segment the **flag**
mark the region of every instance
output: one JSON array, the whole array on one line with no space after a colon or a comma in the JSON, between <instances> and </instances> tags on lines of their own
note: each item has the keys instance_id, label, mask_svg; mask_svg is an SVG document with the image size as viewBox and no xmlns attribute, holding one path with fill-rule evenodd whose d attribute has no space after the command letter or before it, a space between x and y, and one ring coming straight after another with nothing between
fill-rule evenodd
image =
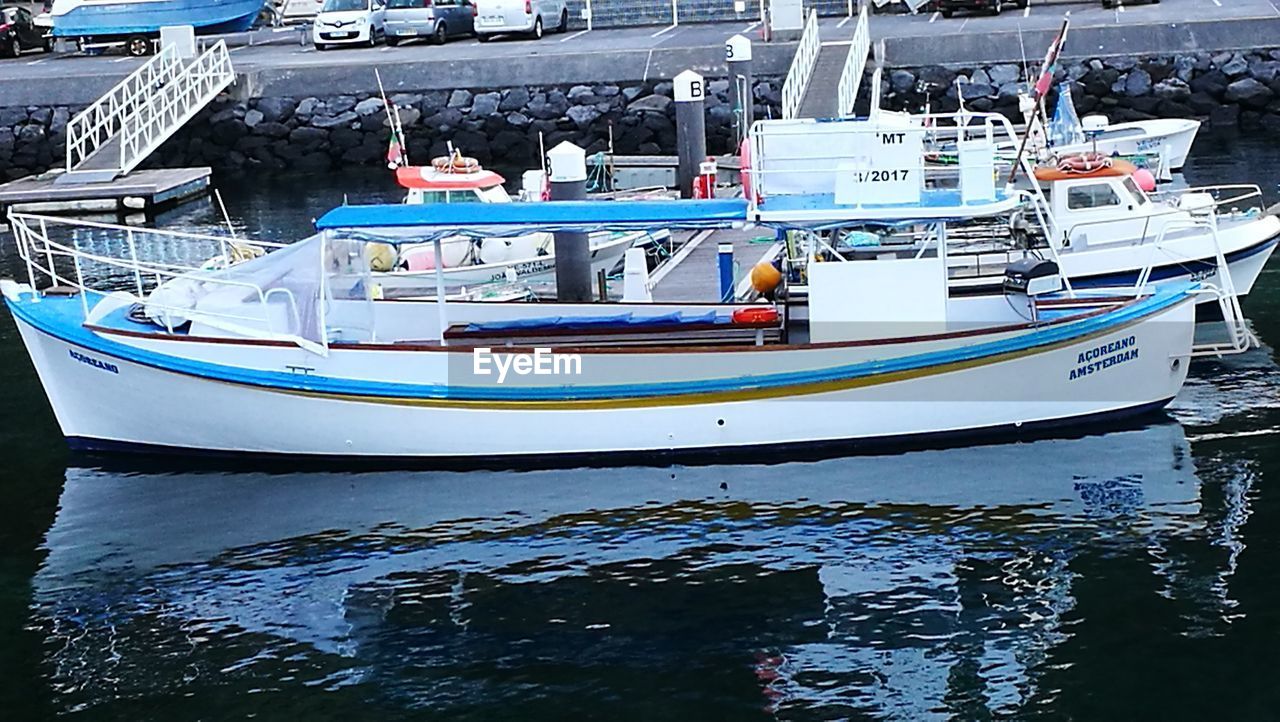
<instances>
[{"instance_id":1,"label":"flag","mask_svg":"<svg viewBox=\"0 0 1280 722\"><path fill-rule=\"evenodd\" d=\"M1034 87L1034 96L1037 101L1045 96L1050 88L1057 68L1057 62L1064 46L1069 26L1069 19L1065 19L1059 33L1050 46L1046 54L1039 78Z\"/></svg>"},{"instance_id":2,"label":"flag","mask_svg":"<svg viewBox=\"0 0 1280 722\"><path fill-rule=\"evenodd\" d=\"M404 165L404 152L403 143L397 128L392 127L391 132L389 146L386 157L387 164L388 168L394 170Z\"/></svg>"}]
</instances>

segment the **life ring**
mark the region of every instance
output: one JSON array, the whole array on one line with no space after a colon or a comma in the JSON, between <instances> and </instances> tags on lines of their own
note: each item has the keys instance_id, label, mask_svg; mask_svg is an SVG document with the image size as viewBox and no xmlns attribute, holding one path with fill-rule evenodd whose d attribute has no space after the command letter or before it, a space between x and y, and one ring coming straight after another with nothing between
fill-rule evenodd
<instances>
[{"instance_id":1,"label":"life ring","mask_svg":"<svg viewBox=\"0 0 1280 722\"><path fill-rule=\"evenodd\" d=\"M432 167L438 171L456 173L471 173L478 172L483 169L480 164L475 158L462 156L459 153L451 156L444 156L438 157L432 160Z\"/></svg>"},{"instance_id":2,"label":"life ring","mask_svg":"<svg viewBox=\"0 0 1280 722\"><path fill-rule=\"evenodd\" d=\"M1136 170L1136 166L1126 160L1093 154L1073 154L1060 158L1057 166L1041 166L1034 169L1034 177L1040 182L1048 182L1075 179L1083 177L1116 177L1130 175ZM1091 156L1079 160L1077 156ZM1100 162L1100 158L1106 162Z\"/></svg>"}]
</instances>

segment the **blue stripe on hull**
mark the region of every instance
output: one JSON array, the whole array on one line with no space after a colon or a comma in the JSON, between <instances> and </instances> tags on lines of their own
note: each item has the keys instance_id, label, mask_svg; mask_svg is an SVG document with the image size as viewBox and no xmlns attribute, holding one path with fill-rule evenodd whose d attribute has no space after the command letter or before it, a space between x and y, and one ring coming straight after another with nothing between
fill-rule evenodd
<instances>
[{"instance_id":1,"label":"blue stripe on hull","mask_svg":"<svg viewBox=\"0 0 1280 722\"><path fill-rule=\"evenodd\" d=\"M83 5L64 15L54 17L53 36L60 37L107 36L158 32L162 26L191 25L200 33L241 32L250 28L263 5L262 0L164 0L160 2L141 2L95 3Z\"/></svg>"},{"instance_id":2,"label":"blue stripe on hull","mask_svg":"<svg viewBox=\"0 0 1280 722\"><path fill-rule=\"evenodd\" d=\"M481 469L558 468L631 465L661 467L676 462L691 464L722 464L728 456L736 463L776 463L780 458L795 461L975 445L1030 441L1042 438L1062 438L1069 429L1088 429L1089 434L1141 427L1148 417L1163 415L1162 409L1174 399L1170 398L1082 416L962 430L864 438L663 450L559 453L553 454L488 454L472 457L309 455L270 452L209 450L81 437L66 437L72 451L91 456L103 454L129 454L148 457L159 463L181 460L181 469L190 470L194 460L203 460L209 467L246 466L260 468L277 464L294 471L309 463L316 469L340 467L381 468Z\"/></svg>"}]
</instances>

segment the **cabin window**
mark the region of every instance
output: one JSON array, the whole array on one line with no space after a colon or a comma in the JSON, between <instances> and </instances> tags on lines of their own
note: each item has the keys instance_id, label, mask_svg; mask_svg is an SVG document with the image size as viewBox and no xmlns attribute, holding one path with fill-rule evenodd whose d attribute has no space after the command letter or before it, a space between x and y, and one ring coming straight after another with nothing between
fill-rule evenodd
<instances>
[{"instance_id":1,"label":"cabin window","mask_svg":"<svg viewBox=\"0 0 1280 722\"><path fill-rule=\"evenodd\" d=\"M421 192L421 203L444 203L448 202L447 192L443 191L424 191Z\"/></svg>"},{"instance_id":2,"label":"cabin window","mask_svg":"<svg viewBox=\"0 0 1280 722\"><path fill-rule=\"evenodd\" d=\"M1073 187L1068 190L1067 204L1068 210L1084 210L1117 206L1121 204L1120 198L1110 184L1094 184Z\"/></svg>"},{"instance_id":3,"label":"cabin window","mask_svg":"<svg viewBox=\"0 0 1280 722\"><path fill-rule=\"evenodd\" d=\"M1148 202L1146 195L1141 190L1132 177L1126 176L1122 183L1136 201L1138 205L1142 205Z\"/></svg>"}]
</instances>

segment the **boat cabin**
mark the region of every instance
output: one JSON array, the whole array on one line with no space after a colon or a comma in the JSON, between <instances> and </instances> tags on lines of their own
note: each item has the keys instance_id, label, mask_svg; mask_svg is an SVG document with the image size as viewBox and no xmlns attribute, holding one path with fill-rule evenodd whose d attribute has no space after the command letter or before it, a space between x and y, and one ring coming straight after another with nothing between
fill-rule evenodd
<instances>
[{"instance_id":1,"label":"boat cabin","mask_svg":"<svg viewBox=\"0 0 1280 722\"><path fill-rule=\"evenodd\" d=\"M404 203L410 204L479 202L486 203L506 203L512 200L504 187L505 179L493 171L482 169L477 165L454 169L450 166L443 169L434 166L406 166L398 168L396 172L397 183L409 190Z\"/></svg>"}]
</instances>

